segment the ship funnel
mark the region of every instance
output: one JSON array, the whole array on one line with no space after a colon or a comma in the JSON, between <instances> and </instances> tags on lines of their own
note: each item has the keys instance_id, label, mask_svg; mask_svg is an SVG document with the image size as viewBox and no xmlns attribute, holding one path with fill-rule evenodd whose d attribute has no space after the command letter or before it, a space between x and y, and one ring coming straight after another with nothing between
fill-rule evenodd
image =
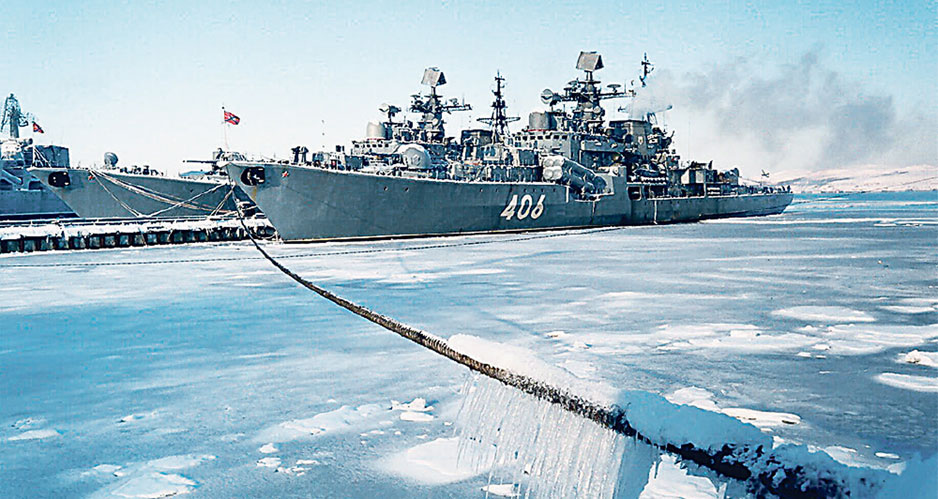
<instances>
[{"instance_id":1,"label":"ship funnel","mask_svg":"<svg viewBox=\"0 0 938 499\"><path fill-rule=\"evenodd\" d=\"M367 139L383 139L390 138L388 132L387 126L382 123L369 122L367 125L366 136Z\"/></svg>"}]
</instances>

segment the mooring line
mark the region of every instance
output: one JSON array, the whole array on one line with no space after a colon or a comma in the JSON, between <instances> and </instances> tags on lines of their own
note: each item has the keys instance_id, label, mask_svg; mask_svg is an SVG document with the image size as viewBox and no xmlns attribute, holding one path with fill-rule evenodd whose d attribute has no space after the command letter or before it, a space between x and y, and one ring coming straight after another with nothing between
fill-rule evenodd
<instances>
[{"instance_id":1,"label":"mooring line","mask_svg":"<svg viewBox=\"0 0 938 499\"><path fill-rule=\"evenodd\" d=\"M714 471L723 476L746 482L752 492L759 494L767 492L783 497L804 498L848 497L854 492L862 494L863 491L849 491L843 482L830 474L812 473L813 468L799 465L786 466L768 449L758 446L726 444L719 450L701 449L690 443L675 445L671 443L660 445L636 430L629 422L624 407L601 405L543 381L483 362L454 349L442 338L408 325L337 295L299 276L270 255L248 229L243 214L238 206L237 217L254 246L266 260L283 273L302 286L346 310L472 370L549 403L555 404L568 411L593 421L608 429L639 440L658 449L678 456L682 459Z\"/></svg>"},{"instance_id":2,"label":"mooring line","mask_svg":"<svg viewBox=\"0 0 938 499\"><path fill-rule=\"evenodd\" d=\"M566 230L562 232L547 232L524 236L487 239L452 243L437 243L395 248L352 249L348 250L299 253L279 256L280 259L292 259L312 257L339 256L371 254L390 252L402 252L484 245L591 234L621 230L628 228L623 226L578 230ZM27 268L123 266L218 262L252 260L262 260L264 257L258 257L238 256L240 257L221 257L178 259L150 260L122 262L70 262L39 264L0 264L0 268Z\"/></svg>"}]
</instances>

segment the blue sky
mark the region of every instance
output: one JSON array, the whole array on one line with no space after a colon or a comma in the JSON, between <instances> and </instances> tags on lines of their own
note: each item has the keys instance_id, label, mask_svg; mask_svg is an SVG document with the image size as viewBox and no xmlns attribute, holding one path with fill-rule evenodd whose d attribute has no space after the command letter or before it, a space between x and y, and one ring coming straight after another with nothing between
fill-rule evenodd
<instances>
[{"instance_id":1,"label":"blue sky","mask_svg":"<svg viewBox=\"0 0 938 499\"><path fill-rule=\"evenodd\" d=\"M654 2L433 2L176 2L31 2L6 0L0 16L3 24L0 92L13 92L47 131L45 138L71 147L74 163L100 162L104 150L116 151L124 163L136 163L174 170L184 158L203 157L222 143L221 104L240 115L243 123L230 131L231 147L249 152L285 156L290 146L304 143L315 148L360 137L382 101L406 106L409 95L422 89L419 82L424 67L439 66L447 73L446 95L463 98L474 105L473 118L487 114L492 75L499 70L508 78L509 109L522 116L541 106L537 97L544 87L559 88L577 75L574 65L579 50L599 50L607 66L598 75L606 82L634 80L644 51L658 67L658 76L681 92L667 121L677 132L677 146L688 158L710 155L727 167L737 163L754 170L766 151L754 150L733 154L755 140L741 131L713 132L717 125L736 105L731 92L713 109L696 105L693 81L719 85L722 75L734 73L736 89L762 88L803 64L806 53L816 59L815 86L838 80L837 93L854 99L822 112L826 120L804 124L822 141L831 136L851 136L830 127L851 125L839 111L878 96L878 114L897 127L881 148L909 149L896 141L909 130L925 128L924 138L934 138L938 69L935 2L696 2L683 6ZM935 146L915 141L920 149L899 163L935 162ZM845 156L855 162L890 161L872 151ZM778 123L755 119L748 128L779 130ZM771 166L780 168L796 162L779 151ZM470 124L470 115L450 119L453 128ZM800 158L809 168L818 158ZM831 99L817 94L818 107ZM775 146L786 137L771 137Z\"/></svg>"}]
</instances>

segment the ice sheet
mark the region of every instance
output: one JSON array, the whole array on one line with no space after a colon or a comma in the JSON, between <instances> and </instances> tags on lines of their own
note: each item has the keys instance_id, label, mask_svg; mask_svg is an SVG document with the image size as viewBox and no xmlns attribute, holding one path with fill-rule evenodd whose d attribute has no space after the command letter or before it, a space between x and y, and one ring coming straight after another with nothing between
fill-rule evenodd
<instances>
[{"instance_id":1,"label":"ice sheet","mask_svg":"<svg viewBox=\"0 0 938 499\"><path fill-rule=\"evenodd\" d=\"M936 370L927 363L938 351L934 193L901 196L859 195L800 198L784 215L762 219L623 229L619 231L519 240L514 236L467 236L432 240L436 244L487 241L481 245L409 251L426 241L351 242L270 247L291 269L365 305L443 337L471 336L534 352L549 368L565 368L583 380L669 397L684 389L697 389L681 401L703 409L737 410L771 441L814 445L818 449L851 449L838 456L915 472L917 453L927 458L938 450L938 393L932 390ZM247 243L0 256L0 442L0 495L7 497L90 496L138 477L139 491L185 486L205 497L309 495L309 491L365 497L479 496L483 486L525 481L498 469L436 484L404 477L374 464L436 439L453 439L466 371L327 304L272 270ZM138 472L142 465L167 456L219 456L187 468ZM42 268L42 264L157 262L161 264ZM645 461L626 472L636 488L649 478ZM174 483L147 473L178 476L197 484ZM433 415L429 422L400 419L406 413ZM273 468L256 466L267 457L280 460ZM383 250L377 253L335 255L348 250ZM36 268L5 268L12 264L41 264ZM30 431L45 438L15 439ZM172 261L226 259L185 264ZM161 482L143 488L145 478ZM375 413L357 409L377 405ZM270 443L277 451L260 453Z\"/></svg>"}]
</instances>

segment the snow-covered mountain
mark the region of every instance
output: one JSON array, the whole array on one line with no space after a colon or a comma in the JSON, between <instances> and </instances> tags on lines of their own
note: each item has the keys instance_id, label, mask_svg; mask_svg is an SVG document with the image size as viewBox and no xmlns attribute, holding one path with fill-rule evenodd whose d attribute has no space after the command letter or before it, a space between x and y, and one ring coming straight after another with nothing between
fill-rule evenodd
<instances>
[{"instance_id":1,"label":"snow-covered mountain","mask_svg":"<svg viewBox=\"0 0 938 499\"><path fill-rule=\"evenodd\" d=\"M829 169L817 171L785 171L771 174L770 182L774 184L791 185L792 191L807 193L843 192L881 192L938 190L938 165L919 165L897 168L871 166Z\"/></svg>"}]
</instances>

